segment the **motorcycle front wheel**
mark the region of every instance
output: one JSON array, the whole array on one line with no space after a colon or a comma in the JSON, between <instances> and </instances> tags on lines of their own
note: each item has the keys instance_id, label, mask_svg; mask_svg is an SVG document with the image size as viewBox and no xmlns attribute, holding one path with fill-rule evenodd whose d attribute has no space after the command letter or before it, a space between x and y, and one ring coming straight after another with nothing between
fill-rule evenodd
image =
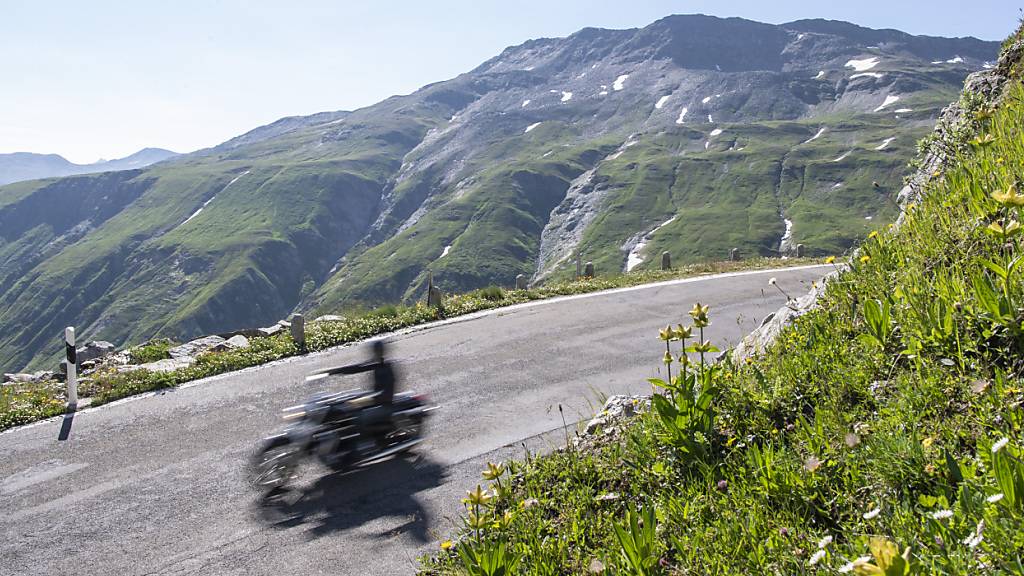
<instances>
[{"instance_id":1,"label":"motorcycle front wheel","mask_svg":"<svg viewBox=\"0 0 1024 576\"><path fill-rule=\"evenodd\" d=\"M271 490L284 487L294 476L301 456L300 449L286 438L278 438L267 443L259 449L252 459L251 470L252 483L257 487L262 489Z\"/></svg>"}]
</instances>

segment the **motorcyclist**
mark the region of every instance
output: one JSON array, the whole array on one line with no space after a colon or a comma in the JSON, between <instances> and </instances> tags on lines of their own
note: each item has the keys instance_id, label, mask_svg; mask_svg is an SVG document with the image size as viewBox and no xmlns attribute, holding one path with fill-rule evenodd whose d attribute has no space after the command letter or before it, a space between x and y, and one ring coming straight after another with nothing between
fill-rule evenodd
<instances>
[{"instance_id":1,"label":"motorcyclist","mask_svg":"<svg viewBox=\"0 0 1024 576\"><path fill-rule=\"evenodd\" d=\"M390 423L392 412L392 407L397 381L392 363L387 359L386 350L387 344L382 340L374 340L371 344L372 356L370 360L359 363L338 367L328 370L332 374L354 374L372 371L373 389L370 398L374 401L374 405L361 410L360 419L376 443L383 444L384 437L391 431ZM370 450L371 446L363 444L359 449L364 453Z\"/></svg>"},{"instance_id":2,"label":"motorcyclist","mask_svg":"<svg viewBox=\"0 0 1024 576\"><path fill-rule=\"evenodd\" d=\"M371 343L372 355L371 360L359 363L344 366L333 369L329 372L336 374L352 374L373 371L373 397L379 405L386 407L391 406L395 392L397 381L391 362L386 359L386 343L382 340L376 340Z\"/></svg>"}]
</instances>

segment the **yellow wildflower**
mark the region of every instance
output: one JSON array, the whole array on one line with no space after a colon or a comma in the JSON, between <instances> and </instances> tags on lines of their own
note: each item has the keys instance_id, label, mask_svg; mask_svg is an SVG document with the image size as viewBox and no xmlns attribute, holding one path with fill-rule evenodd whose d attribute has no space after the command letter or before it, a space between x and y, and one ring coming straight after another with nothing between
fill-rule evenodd
<instances>
[{"instance_id":1,"label":"yellow wildflower","mask_svg":"<svg viewBox=\"0 0 1024 576\"><path fill-rule=\"evenodd\" d=\"M867 255L863 255L859 259L861 263L865 263L869 262L871 258Z\"/></svg>"},{"instance_id":2,"label":"yellow wildflower","mask_svg":"<svg viewBox=\"0 0 1024 576\"><path fill-rule=\"evenodd\" d=\"M878 232L877 231L873 231L868 235L868 239L872 239L877 237L878 236Z\"/></svg>"},{"instance_id":3,"label":"yellow wildflower","mask_svg":"<svg viewBox=\"0 0 1024 576\"><path fill-rule=\"evenodd\" d=\"M482 477L486 480L494 480L500 477L504 472L505 468L504 464L496 464L488 462L486 470L482 472Z\"/></svg>"},{"instance_id":4,"label":"yellow wildflower","mask_svg":"<svg viewBox=\"0 0 1024 576\"><path fill-rule=\"evenodd\" d=\"M1001 204L1009 206L1024 206L1024 196L1018 192L1015 185L1011 185L1004 191L996 191L991 194L992 198Z\"/></svg>"},{"instance_id":5,"label":"yellow wildflower","mask_svg":"<svg viewBox=\"0 0 1024 576\"><path fill-rule=\"evenodd\" d=\"M980 147L987 147L995 142L996 138L990 133L982 136L978 137L971 141L972 145Z\"/></svg>"},{"instance_id":6,"label":"yellow wildflower","mask_svg":"<svg viewBox=\"0 0 1024 576\"><path fill-rule=\"evenodd\" d=\"M694 326L700 328L708 326L709 323L708 318L709 305L702 306L699 302L694 304L694 306L689 313L694 321Z\"/></svg>"},{"instance_id":7,"label":"yellow wildflower","mask_svg":"<svg viewBox=\"0 0 1024 576\"><path fill-rule=\"evenodd\" d=\"M690 338L692 333L692 327L685 327L680 323L675 330L675 338L678 340L684 340Z\"/></svg>"},{"instance_id":8,"label":"yellow wildflower","mask_svg":"<svg viewBox=\"0 0 1024 576\"><path fill-rule=\"evenodd\" d=\"M440 543L440 548L445 551L450 550L453 546L453 542L450 540L445 540Z\"/></svg>"},{"instance_id":9,"label":"yellow wildflower","mask_svg":"<svg viewBox=\"0 0 1024 576\"><path fill-rule=\"evenodd\" d=\"M835 256L830 256L825 259L825 263L828 264L832 264L835 262L836 258Z\"/></svg>"},{"instance_id":10,"label":"yellow wildflower","mask_svg":"<svg viewBox=\"0 0 1024 576\"><path fill-rule=\"evenodd\" d=\"M491 522L490 519L489 514L485 513L481 514L470 512L467 519L467 524L472 528L478 530L489 527Z\"/></svg>"},{"instance_id":11,"label":"yellow wildflower","mask_svg":"<svg viewBox=\"0 0 1024 576\"><path fill-rule=\"evenodd\" d=\"M475 505L485 505L489 503L492 497L488 490L484 490L479 484L474 491L467 492L468 496L465 501Z\"/></svg>"}]
</instances>

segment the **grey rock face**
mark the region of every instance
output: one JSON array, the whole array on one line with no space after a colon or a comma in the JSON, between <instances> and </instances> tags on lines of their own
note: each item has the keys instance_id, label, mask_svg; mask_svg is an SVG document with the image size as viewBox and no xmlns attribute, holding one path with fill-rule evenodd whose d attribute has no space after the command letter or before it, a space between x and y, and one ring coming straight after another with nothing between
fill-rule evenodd
<instances>
[{"instance_id":1,"label":"grey rock face","mask_svg":"<svg viewBox=\"0 0 1024 576\"><path fill-rule=\"evenodd\" d=\"M57 373L50 371L40 371L33 373L7 373L3 375L3 382L6 384L31 383L35 383L53 380L57 380Z\"/></svg>"},{"instance_id":2,"label":"grey rock face","mask_svg":"<svg viewBox=\"0 0 1024 576\"><path fill-rule=\"evenodd\" d=\"M934 131L935 141L923 152L921 168L908 179L907 184L898 192L897 200L902 209L911 203L919 201L926 185L939 172L953 161L957 150L943 144L950 143L954 134L968 126L972 121L971 113L958 100L944 109ZM1019 40L1001 54L997 64L993 69L980 71L969 75L965 81L963 95L980 97L983 102L994 104L1000 99L1010 75L1012 63L1018 61L1024 49L1024 40ZM896 225L903 221L904 215L902 211Z\"/></svg>"},{"instance_id":3,"label":"grey rock face","mask_svg":"<svg viewBox=\"0 0 1024 576\"><path fill-rule=\"evenodd\" d=\"M112 343L104 341L89 341L76 350L77 359L80 365L86 362L104 357L114 352L116 348Z\"/></svg>"},{"instance_id":4,"label":"grey rock face","mask_svg":"<svg viewBox=\"0 0 1024 576\"><path fill-rule=\"evenodd\" d=\"M245 348L249 347L250 343L248 339L243 335L236 335L209 348L208 351L217 352L221 352Z\"/></svg>"},{"instance_id":5,"label":"grey rock face","mask_svg":"<svg viewBox=\"0 0 1024 576\"><path fill-rule=\"evenodd\" d=\"M235 349L243 348L247 348L250 344L249 339L242 335L237 335L228 339L225 344Z\"/></svg>"},{"instance_id":6,"label":"grey rock face","mask_svg":"<svg viewBox=\"0 0 1024 576\"><path fill-rule=\"evenodd\" d=\"M739 363L761 353L771 345L783 329L791 325L793 321L817 307L819 298L824 293L827 283L837 273L832 273L826 277L807 294L790 302L765 318L760 327L746 336L732 352L732 362Z\"/></svg>"},{"instance_id":7,"label":"grey rock face","mask_svg":"<svg viewBox=\"0 0 1024 576\"><path fill-rule=\"evenodd\" d=\"M325 315L319 316L312 321L314 322L337 322L344 321L346 317L338 315L329 314Z\"/></svg>"},{"instance_id":8,"label":"grey rock face","mask_svg":"<svg viewBox=\"0 0 1024 576\"><path fill-rule=\"evenodd\" d=\"M267 337L273 336L283 331L286 328L280 324L276 324L269 327L261 328L258 330L260 336Z\"/></svg>"},{"instance_id":9,"label":"grey rock face","mask_svg":"<svg viewBox=\"0 0 1024 576\"><path fill-rule=\"evenodd\" d=\"M129 364L131 358L130 351L126 350L123 350L109 355L104 358L104 363L115 366L120 366Z\"/></svg>"},{"instance_id":10,"label":"grey rock face","mask_svg":"<svg viewBox=\"0 0 1024 576\"><path fill-rule=\"evenodd\" d=\"M139 369L144 369L153 372L170 372L178 369L190 367L195 362L195 358L190 356L181 356L174 358L166 359L136 366L128 366L122 367L125 371Z\"/></svg>"},{"instance_id":11,"label":"grey rock face","mask_svg":"<svg viewBox=\"0 0 1024 576\"><path fill-rule=\"evenodd\" d=\"M628 419L634 416L638 413L650 409L650 396L622 395L613 395L607 399L603 408L595 417L588 422L584 430L585 434L593 434L600 429L604 429Z\"/></svg>"},{"instance_id":12,"label":"grey rock face","mask_svg":"<svg viewBox=\"0 0 1024 576\"><path fill-rule=\"evenodd\" d=\"M194 357L201 353L208 351L227 341L219 336L214 335L197 339L173 348L168 351L172 359L177 359L190 357Z\"/></svg>"},{"instance_id":13,"label":"grey rock face","mask_svg":"<svg viewBox=\"0 0 1024 576\"><path fill-rule=\"evenodd\" d=\"M568 259L579 244L585 230L598 214L607 190L601 187L600 179L595 177L597 169L596 167L583 173L572 181L562 202L552 211L541 236L537 267L533 281L538 282L548 275L560 264ZM628 145L623 144L618 153Z\"/></svg>"}]
</instances>

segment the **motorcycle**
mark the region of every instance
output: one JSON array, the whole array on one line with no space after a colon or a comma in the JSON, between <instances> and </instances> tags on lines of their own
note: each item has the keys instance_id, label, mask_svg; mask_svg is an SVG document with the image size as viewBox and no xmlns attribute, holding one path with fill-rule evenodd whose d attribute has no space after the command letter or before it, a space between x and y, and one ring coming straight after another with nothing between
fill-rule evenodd
<instances>
[{"instance_id":1,"label":"motorcycle","mask_svg":"<svg viewBox=\"0 0 1024 576\"><path fill-rule=\"evenodd\" d=\"M264 439L251 460L252 481L258 488L274 491L284 488L294 476L299 465L307 458L315 458L336 472L352 471L410 451L423 441L423 426L430 412L438 407L429 405L426 395L411 393L396 393L389 412L375 402L372 393L357 390L334 393L318 393L302 404L282 410L286 426L278 432ZM314 381L329 376L330 372L311 375L305 380Z\"/></svg>"}]
</instances>

